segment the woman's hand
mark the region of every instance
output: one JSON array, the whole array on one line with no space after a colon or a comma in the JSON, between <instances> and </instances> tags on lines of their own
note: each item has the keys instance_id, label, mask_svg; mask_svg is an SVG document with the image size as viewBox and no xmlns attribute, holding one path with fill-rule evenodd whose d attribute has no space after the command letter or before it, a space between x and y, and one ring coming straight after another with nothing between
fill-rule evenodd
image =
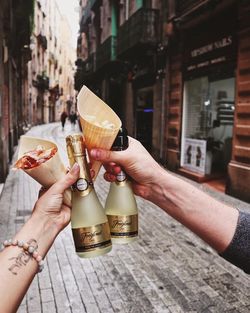
<instances>
[{"instance_id":1,"label":"woman's hand","mask_svg":"<svg viewBox=\"0 0 250 313\"><path fill-rule=\"evenodd\" d=\"M70 216L71 208L63 203L63 195L64 191L70 187L77 179L79 175L79 167L76 163L69 172L61 179L52 186L44 193L42 195L38 200L35 205L34 210L32 215L42 219L44 218L54 224L59 232L65 227L67 226L70 220Z\"/></svg>"},{"instance_id":2,"label":"woman's hand","mask_svg":"<svg viewBox=\"0 0 250 313\"><path fill-rule=\"evenodd\" d=\"M121 167L129 175L132 180L132 185L134 193L147 199L150 200L152 196L151 194L152 186L156 181L162 171L162 169L157 162L156 162L142 145L140 142L133 138L129 137L129 146L127 150L121 151L111 151L99 149L92 149L90 153L92 159L97 160L102 162L107 172L104 175L105 179L111 182L116 180L116 175L121 171Z\"/></svg>"}]
</instances>

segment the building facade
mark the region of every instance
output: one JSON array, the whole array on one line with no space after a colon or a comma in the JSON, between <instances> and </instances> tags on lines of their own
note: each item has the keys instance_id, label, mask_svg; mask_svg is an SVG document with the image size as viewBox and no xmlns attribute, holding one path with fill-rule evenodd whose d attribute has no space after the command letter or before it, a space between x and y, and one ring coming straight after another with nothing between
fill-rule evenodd
<instances>
[{"instance_id":1,"label":"building facade","mask_svg":"<svg viewBox=\"0 0 250 313\"><path fill-rule=\"evenodd\" d=\"M71 40L71 31L66 18L61 15L56 0L16 0L10 1L0 0L0 41L1 45L0 54L0 169L0 183L4 182L8 172L10 162L19 138L30 126L60 120L60 114L67 105L70 110L75 96L74 85L74 71L75 53L70 44Z\"/></svg>"},{"instance_id":2,"label":"building facade","mask_svg":"<svg viewBox=\"0 0 250 313\"><path fill-rule=\"evenodd\" d=\"M84 83L102 97L116 112L120 116L130 135L136 136L157 159L163 159L163 151L165 108L161 93L165 93L164 60L162 56L165 52L163 28L166 8L166 3L161 1L144 1L140 0L122 1L110 1L82 1L80 13L80 34L78 40L78 51L77 70L75 80L76 89L79 90Z\"/></svg>"},{"instance_id":3,"label":"building facade","mask_svg":"<svg viewBox=\"0 0 250 313\"><path fill-rule=\"evenodd\" d=\"M139 139L155 158L172 170L200 182L221 178L226 181L226 192L241 199L249 201L250 169L249 93L250 25L247 18L250 8L248 1L181 0L157 1L113 1L82 1L80 13L80 34L78 40L78 49L77 70L75 78L75 86L78 91L84 83L102 97L118 114L131 135Z\"/></svg>"},{"instance_id":4,"label":"building facade","mask_svg":"<svg viewBox=\"0 0 250 313\"><path fill-rule=\"evenodd\" d=\"M59 121L62 110L66 110L69 115L71 111L76 111L75 104L75 100L74 77L75 65L76 53L76 49L70 46L71 38L71 32L70 27L66 18L62 16L60 24L60 36L61 52L59 58L59 79L60 93L60 97L56 103L56 113L55 118Z\"/></svg>"},{"instance_id":5,"label":"building facade","mask_svg":"<svg viewBox=\"0 0 250 313\"><path fill-rule=\"evenodd\" d=\"M66 108L68 99L73 104L74 96L74 67L75 53L73 48L70 44L71 40L71 30L66 18L61 14L56 0L47 0L39 1L35 0L34 27L31 39L32 45L32 59L29 63L29 85L30 117L29 124L38 124L59 121L61 112Z\"/></svg>"},{"instance_id":6,"label":"building facade","mask_svg":"<svg viewBox=\"0 0 250 313\"><path fill-rule=\"evenodd\" d=\"M41 124L46 118L46 112L45 108L48 107L49 89L49 78L47 70L47 59L48 41L46 23L46 9L44 5L39 1L34 1L34 25L31 37L31 42L32 56L31 60L28 64L29 90L28 98L29 104L29 114L28 123L31 125Z\"/></svg>"},{"instance_id":7,"label":"building facade","mask_svg":"<svg viewBox=\"0 0 250 313\"><path fill-rule=\"evenodd\" d=\"M0 53L0 160L0 184L4 181L7 174L9 165L14 151L14 147L17 143L19 137L26 129L27 124L28 104L26 95L28 87L28 82L27 61L31 58L29 45L30 43L30 36L32 29L33 13L34 9L33 5L33 1L25 0L10 1L0 0L0 42L1 46Z\"/></svg>"},{"instance_id":8,"label":"building facade","mask_svg":"<svg viewBox=\"0 0 250 313\"><path fill-rule=\"evenodd\" d=\"M168 22L169 51L167 56L169 66L167 74L170 87L167 102L166 147L166 157L169 168L200 182L222 176L226 181L226 192L245 201L250 201L249 185L250 181L250 117L249 113L250 103L249 75L250 63L250 25L248 17L250 6L248 1L169 1Z\"/></svg>"}]
</instances>

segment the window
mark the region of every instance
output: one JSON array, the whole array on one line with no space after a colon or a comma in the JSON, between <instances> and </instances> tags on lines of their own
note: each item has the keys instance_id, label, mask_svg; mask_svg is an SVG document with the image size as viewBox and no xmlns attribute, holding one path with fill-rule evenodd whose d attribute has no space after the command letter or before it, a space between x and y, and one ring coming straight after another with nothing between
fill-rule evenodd
<instances>
[{"instance_id":1,"label":"window","mask_svg":"<svg viewBox=\"0 0 250 313\"><path fill-rule=\"evenodd\" d=\"M230 160L234 117L235 77L218 79L214 80L207 76L202 77L191 80L185 82L184 87L183 123L182 132L181 166L185 163L185 153L187 140L191 139L206 141L206 152L212 153L212 166L211 170L216 170L225 169L227 164Z\"/></svg>"}]
</instances>

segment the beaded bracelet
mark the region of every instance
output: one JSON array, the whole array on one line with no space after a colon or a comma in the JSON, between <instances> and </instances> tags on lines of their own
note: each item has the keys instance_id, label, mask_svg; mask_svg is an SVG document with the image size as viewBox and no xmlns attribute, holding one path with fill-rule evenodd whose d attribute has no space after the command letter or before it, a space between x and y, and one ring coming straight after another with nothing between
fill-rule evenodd
<instances>
[{"instance_id":1,"label":"beaded bracelet","mask_svg":"<svg viewBox=\"0 0 250 313\"><path fill-rule=\"evenodd\" d=\"M43 261L41 254L40 256L37 250L37 247L34 247L34 246L24 242L25 241L14 239L8 239L10 240L5 240L3 243L4 248L8 247L9 246L17 246L23 249L24 251L24 252L28 253L32 256L34 260L36 260L38 264L38 268L37 272L41 272L43 270L44 266L44 259Z\"/></svg>"}]
</instances>

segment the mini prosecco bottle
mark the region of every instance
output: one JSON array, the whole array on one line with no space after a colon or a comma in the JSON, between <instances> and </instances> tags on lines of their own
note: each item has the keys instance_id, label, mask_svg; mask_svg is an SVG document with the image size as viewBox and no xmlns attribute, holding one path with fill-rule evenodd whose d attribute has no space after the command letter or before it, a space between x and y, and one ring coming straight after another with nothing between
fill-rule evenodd
<instances>
[{"instance_id":1,"label":"mini prosecco bottle","mask_svg":"<svg viewBox=\"0 0 250 313\"><path fill-rule=\"evenodd\" d=\"M138 210L135 198L132 190L130 181L127 178L126 174L123 170L116 176L116 181L111 183L109 192L106 200L105 209L109 222L112 240L113 243L122 244L129 243L137 239L138 235ZM128 139L127 132L125 128L121 128L118 134L112 147L112 151L120 151L124 150L128 148Z\"/></svg>"},{"instance_id":2,"label":"mini prosecco bottle","mask_svg":"<svg viewBox=\"0 0 250 313\"><path fill-rule=\"evenodd\" d=\"M94 189L94 188L86 158L86 149L84 140L81 134L68 135L66 139L68 157L71 166L75 163L79 163L80 171L79 177L72 189L72 211L71 224L75 246L76 252L80 258L87 258L99 256L109 252L112 247L109 224L107 217Z\"/></svg>"}]
</instances>

